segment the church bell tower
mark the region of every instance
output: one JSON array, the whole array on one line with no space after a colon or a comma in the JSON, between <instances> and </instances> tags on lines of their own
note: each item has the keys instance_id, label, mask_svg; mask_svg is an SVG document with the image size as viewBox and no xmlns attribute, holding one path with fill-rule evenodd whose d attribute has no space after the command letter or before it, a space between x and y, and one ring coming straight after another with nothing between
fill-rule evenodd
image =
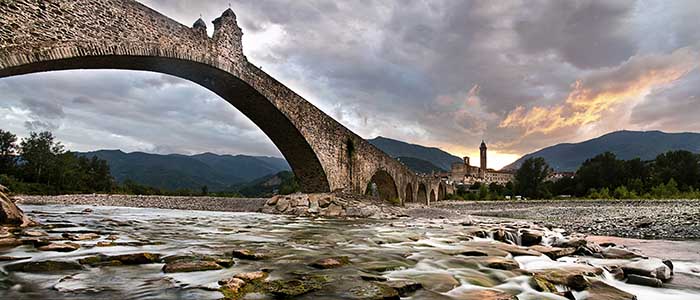
<instances>
[{"instance_id":1,"label":"church bell tower","mask_svg":"<svg viewBox=\"0 0 700 300\"><path fill-rule=\"evenodd\" d=\"M484 176L486 172L487 168L487 147L484 141L482 139L482 142L479 149L480 149L480 169L482 176Z\"/></svg>"}]
</instances>

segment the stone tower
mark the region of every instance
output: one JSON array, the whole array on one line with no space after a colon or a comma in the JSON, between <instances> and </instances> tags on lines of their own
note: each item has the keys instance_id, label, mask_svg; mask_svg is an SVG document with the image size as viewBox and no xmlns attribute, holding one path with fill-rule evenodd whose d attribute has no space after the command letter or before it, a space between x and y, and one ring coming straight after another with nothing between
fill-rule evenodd
<instances>
[{"instance_id":1,"label":"stone tower","mask_svg":"<svg viewBox=\"0 0 700 300\"><path fill-rule=\"evenodd\" d=\"M485 175L487 168L487 147L484 141L482 139L482 142L479 149L480 149L480 169L483 177L484 174Z\"/></svg>"}]
</instances>

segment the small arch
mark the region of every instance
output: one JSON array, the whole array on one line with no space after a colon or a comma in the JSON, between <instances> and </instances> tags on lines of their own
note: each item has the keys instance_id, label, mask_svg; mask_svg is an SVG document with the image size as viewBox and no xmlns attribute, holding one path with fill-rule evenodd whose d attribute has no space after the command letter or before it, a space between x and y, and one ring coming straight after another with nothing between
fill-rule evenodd
<instances>
[{"instance_id":1,"label":"small arch","mask_svg":"<svg viewBox=\"0 0 700 300\"><path fill-rule=\"evenodd\" d=\"M437 199L438 201L446 199L447 191L446 185L445 184L441 182L439 185L438 190L438 194Z\"/></svg>"},{"instance_id":2,"label":"small arch","mask_svg":"<svg viewBox=\"0 0 700 300\"><path fill-rule=\"evenodd\" d=\"M398 194L397 188L394 180L391 175L387 172L383 170L378 170L372 177L368 183L365 192L366 195L374 196L379 198L393 203L400 204L400 200Z\"/></svg>"},{"instance_id":3,"label":"small arch","mask_svg":"<svg viewBox=\"0 0 700 300\"><path fill-rule=\"evenodd\" d=\"M436 196L435 191L431 189L430 196L430 201L431 203L436 201Z\"/></svg>"},{"instance_id":4,"label":"small arch","mask_svg":"<svg viewBox=\"0 0 700 300\"><path fill-rule=\"evenodd\" d=\"M406 186L405 190L404 199L405 201L403 202L414 202L413 191L414 191L413 187L411 183L408 183Z\"/></svg>"},{"instance_id":5,"label":"small arch","mask_svg":"<svg viewBox=\"0 0 700 300\"><path fill-rule=\"evenodd\" d=\"M428 201L427 192L425 184L421 183L420 183L418 187L417 195L417 199L416 199L418 202L426 204L426 205L429 204Z\"/></svg>"}]
</instances>

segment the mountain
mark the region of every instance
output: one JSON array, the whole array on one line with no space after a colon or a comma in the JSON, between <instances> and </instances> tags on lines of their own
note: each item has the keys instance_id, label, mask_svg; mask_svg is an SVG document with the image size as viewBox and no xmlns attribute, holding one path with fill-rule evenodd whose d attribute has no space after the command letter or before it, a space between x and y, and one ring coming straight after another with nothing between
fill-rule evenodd
<instances>
[{"instance_id":1,"label":"mountain","mask_svg":"<svg viewBox=\"0 0 700 300\"><path fill-rule=\"evenodd\" d=\"M267 175L236 187L237 192L246 197L269 197L275 194L287 194L298 191L299 187L292 172L288 171L282 171L275 174Z\"/></svg>"},{"instance_id":2,"label":"mountain","mask_svg":"<svg viewBox=\"0 0 700 300\"><path fill-rule=\"evenodd\" d=\"M565 143L548 147L522 157L513 163L503 168L507 170L517 169L528 157L543 157L551 167L558 171L576 171L585 160L607 151L614 153L619 159L630 160L638 157L644 160L651 160L661 153L673 150L685 150L697 153L700 152L700 133L669 133L658 131L616 131L593 139L578 143Z\"/></svg>"},{"instance_id":3,"label":"mountain","mask_svg":"<svg viewBox=\"0 0 700 300\"><path fill-rule=\"evenodd\" d=\"M409 168L415 172L420 173L429 174L433 172L445 172L445 170L441 168L436 166L432 163L428 161L412 157L406 157L402 156L395 158L398 160Z\"/></svg>"},{"instance_id":4,"label":"mountain","mask_svg":"<svg viewBox=\"0 0 700 300\"><path fill-rule=\"evenodd\" d=\"M367 140L372 144L392 157L409 157L419 159L428 162L441 169L446 170L451 170L451 163L460 162L463 160L456 156L450 154L440 149L432 147L427 147L408 143L379 136L373 139Z\"/></svg>"},{"instance_id":5,"label":"mountain","mask_svg":"<svg viewBox=\"0 0 700 300\"><path fill-rule=\"evenodd\" d=\"M211 192L231 190L233 186L239 185L267 175L273 174L291 169L283 158L236 155L221 155L206 153L191 156L176 154L162 155L139 152L125 153L119 150L100 150L92 152L76 153L88 157L96 156L107 161L110 166L112 176L119 182L123 182L128 179L141 184L170 190L185 189L199 190L202 186L207 186Z\"/></svg>"}]
</instances>

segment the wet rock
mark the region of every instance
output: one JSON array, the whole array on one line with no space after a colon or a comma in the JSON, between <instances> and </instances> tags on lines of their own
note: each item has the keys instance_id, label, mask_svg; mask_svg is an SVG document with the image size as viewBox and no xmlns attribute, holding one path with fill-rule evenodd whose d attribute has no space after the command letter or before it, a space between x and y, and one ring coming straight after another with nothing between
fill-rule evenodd
<instances>
[{"instance_id":1,"label":"wet rock","mask_svg":"<svg viewBox=\"0 0 700 300\"><path fill-rule=\"evenodd\" d=\"M265 280L268 276L269 275L267 272L263 271L254 271L256 272L251 272L241 273L234 275L234 278L237 278L242 280L246 282L252 282L261 281Z\"/></svg>"},{"instance_id":2,"label":"wet rock","mask_svg":"<svg viewBox=\"0 0 700 300\"><path fill-rule=\"evenodd\" d=\"M582 238L574 238L568 239L566 238L562 240L558 240L552 243L552 246L562 248L577 248L587 246L588 242L588 241Z\"/></svg>"},{"instance_id":3,"label":"wet rock","mask_svg":"<svg viewBox=\"0 0 700 300\"><path fill-rule=\"evenodd\" d=\"M454 299L465 300L517 300L517 297L504 292L494 290L478 289L471 289L467 290L463 290L455 295Z\"/></svg>"},{"instance_id":4,"label":"wet rock","mask_svg":"<svg viewBox=\"0 0 700 300\"><path fill-rule=\"evenodd\" d=\"M90 240L98 239L100 236L99 234L93 233L74 234L68 233L64 233L63 232L62 237L75 241L79 241Z\"/></svg>"},{"instance_id":5,"label":"wet rock","mask_svg":"<svg viewBox=\"0 0 700 300\"><path fill-rule=\"evenodd\" d=\"M251 260L263 260L269 258L269 254L267 253L257 252L253 250L247 249L237 249L232 251L232 256L235 258Z\"/></svg>"},{"instance_id":6,"label":"wet rock","mask_svg":"<svg viewBox=\"0 0 700 300\"><path fill-rule=\"evenodd\" d=\"M509 258L488 256L489 257L480 257L465 259L469 262L473 262L478 265L489 268L504 270L513 270L519 268L519 264L514 260Z\"/></svg>"},{"instance_id":7,"label":"wet rock","mask_svg":"<svg viewBox=\"0 0 700 300\"><path fill-rule=\"evenodd\" d=\"M629 276L629 274L639 275L658 279L663 281L667 281L671 279L672 273L671 268L664 264L662 260L654 258L650 258L648 259L640 259L629 263L622 266L623 271Z\"/></svg>"},{"instance_id":8,"label":"wet rock","mask_svg":"<svg viewBox=\"0 0 700 300\"><path fill-rule=\"evenodd\" d=\"M604 258L613 259L626 259L639 258L643 257L643 256L637 253L624 249L616 247L608 247L602 249L601 254Z\"/></svg>"},{"instance_id":9,"label":"wet rock","mask_svg":"<svg viewBox=\"0 0 700 300\"><path fill-rule=\"evenodd\" d=\"M93 212L93 209L89 208L86 208L82 210L82 213L89 213Z\"/></svg>"},{"instance_id":10,"label":"wet rock","mask_svg":"<svg viewBox=\"0 0 700 300\"><path fill-rule=\"evenodd\" d=\"M80 248L80 244L73 243L67 242L69 243L50 243L50 244L38 247L37 250L44 251L70 252L73 251L77 250Z\"/></svg>"},{"instance_id":11,"label":"wet rock","mask_svg":"<svg viewBox=\"0 0 700 300\"><path fill-rule=\"evenodd\" d=\"M213 261L174 261L176 262L166 263L161 270L165 273L192 272L213 270L218 270L223 268L220 265Z\"/></svg>"},{"instance_id":12,"label":"wet rock","mask_svg":"<svg viewBox=\"0 0 700 300\"><path fill-rule=\"evenodd\" d=\"M350 262L348 257L346 256L342 256L338 257L334 257L324 258L316 261L311 264L312 267L320 269L328 269L337 268L345 265L349 263Z\"/></svg>"},{"instance_id":13,"label":"wet rock","mask_svg":"<svg viewBox=\"0 0 700 300\"><path fill-rule=\"evenodd\" d=\"M594 299L617 300L636 300L637 298L635 295L625 292L609 285L601 281L593 280L588 291L589 295L588 299Z\"/></svg>"},{"instance_id":14,"label":"wet rock","mask_svg":"<svg viewBox=\"0 0 700 300\"><path fill-rule=\"evenodd\" d=\"M653 287L662 287L664 283L660 280L656 278L647 277L634 274L630 274L626 276L628 277L626 282L630 284L641 285Z\"/></svg>"},{"instance_id":15,"label":"wet rock","mask_svg":"<svg viewBox=\"0 0 700 300\"><path fill-rule=\"evenodd\" d=\"M112 234L108 236L104 239L111 240L118 240L119 238L119 236L114 234Z\"/></svg>"},{"instance_id":16,"label":"wet rock","mask_svg":"<svg viewBox=\"0 0 700 300\"><path fill-rule=\"evenodd\" d=\"M535 245L530 247L530 249L541 253L549 257L554 260L565 256L569 256L573 254L576 250L575 248L566 248L552 247L539 245Z\"/></svg>"},{"instance_id":17,"label":"wet rock","mask_svg":"<svg viewBox=\"0 0 700 300\"><path fill-rule=\"evenodd\" d=\"M384 282L379 285L384 285L393 289L397 291L400 297L407 297L414 292L422 288L421 284L415 281L409 280L393 280L391 281Z\"/></svg>"},{"instance_id":18,"label":"wet rock","mask_svg":"<svg viewBox=\"0 0 700 300\"><path fill-rule=\"evenodd\" d=\"M0 224L11 225L23 227L35 225L36 223L27 217L21 209L12 201L7 194L8 190L4 186L0 185Z\"/></svg>"},{"instance_id":19,"label":"wet rock","mask_svg":"<svg viewBox=\"0 0 700 300\"><path fill-rule=\"evenodd\" d=\"M30 230L26 230L22 232L22 235L30 237L39 237L46 236L47 234L47 233L40 231Z\"/></svg>"},{"instance_id":20,"label":"wet rock","mask_svg":"<svg viewBox=\"0 0 700 300\"><path fill-rule=\"evenodd\" d=\"M121 265L135 265L155 263L160 261L160 255L158 254L145 252L141 253L126 254L107 256L109 255L100 254L86 257L78 260L80 264L86 264L92 266L101 266L110 265L114 266Z\"/></svg>"},{"instance_id":21,"label":"wet rock","mask_svg":"<svg viewBox=\"0 0 700 300\"><path fill-rule=\"evenodd\" d=\"M10 261L19 260L28 259L32 257L22 257L4 256L0 256L0 261Z\"/></svg>"},{"instance_id":22,"label":"wet rock","mask_svg":"<svg viewBox=\"0 0 700 300\"><path fill-rule=\"evenodd\" d=\"M536 290L542 292L544 292L553 293L557 291L556 286L550 282L544 277L536 274L537 275L532 276L529 282L530 286Z\"/></svg>"},{"instance_id":23,"label":"wet rock","mask_svg":"<svg viewBox=\"0 0 700 300\"><path fill-rule=\"evenodd\" d=\"M7 238L1 238L0 241L0 247L11 247L18 246L23 244L22 240L13 237L9 237Z\"/></svg>"},{"instance_id":24,"label":"wet rock","mask_svg":"<svg viewBox=\"0 0 700 300\"><path fill-rule=\"evenodd\" d=\"M55 272L73 270L83 270L83 267L79 264L75 262L71 261L63 261L48 260L44 261L37 261L21 262L8 265L4 267L6 271L28 272L32 273Z\"/></svg>"},{"instance_id":25,"label":"wet rock","mask_svg":"<svg viewBox=\"0 0 700 300\"><path fill-rule=\"evenodd\" d=\"M366 272L373 273L380 273L397 270L403 269L411 266L411 264L407 262L398 260L388 260L386 261L376 261L361 263L357 267Z\"/></svg>"},{"instance_id":26,"label":"wet rock","mask_svg":"<svg viewBox=\"0 0 700 300\"><path fill-rule=\"evenodd\" d=\"M571 266L556 268L532 270L533 275L536 275L556 285L564 285L569 287L574 290L579 291L586 289L590 284L585 276L594 276L601 275L604 271L601 269L581 264L580 266Z\"/></svg>"},{"instance_id":27,"label":"wet rock","mask_svg":"<svg viewBox=\"0 0 700 300\"><path fill-rule=\"evenodd\" d=\"M281 298L287 298L294 297L308 293L315 290L321 289L328 280L325 276L319 276L313 275L311 276L303 276L298 279L279 280L267 281L264 285L264 290L269 293Z\"/></svg>"},{"instance_id":28,"label":"wet rock","mask_svg":"<svg viewBox=\"0 0 700 300\"><path fill-rule=\"evenodd\" d=\"M98 241L96 244L97 247L105 247L116 246L117 244L115 242L111 241Z\"/></svg>"},{"instance_id":29,"label":"wet rock","mask_svg":"<svg viewBox=\"0 0 700 300\"><path fill-rule=\"evenodd\" d=\"M452 275L445 273L429 273L427 274L420 274L411 278L411 279L416 281L420 283L424 288L432 291L441 293L449 291L460 285L459 281L456 280Z\"/></svg>"},{"instance_id":30,"label":"wet rock","mask_svg":"<svg viewBox=\"0 0 700 300\"><path fill-rule=\"evenodd\" d=\"M538 245L542 242L543 234L542 232L531 230L525 230L521 231L521 245L524 246L529 246Z\"/></svg>"},{"instance_id":31,"label":"wet rock","mask_svg":"<svg viewBox=\"0 0 700 300\"><path fill-rule=\"evenodd\" d=\"M225 299L239 299L245 294L244 287L246 284L246 282L238 278L231 278L223 281L219 281L220 286L220 291L224 296Z\"/></svg>"}]
</instances>

